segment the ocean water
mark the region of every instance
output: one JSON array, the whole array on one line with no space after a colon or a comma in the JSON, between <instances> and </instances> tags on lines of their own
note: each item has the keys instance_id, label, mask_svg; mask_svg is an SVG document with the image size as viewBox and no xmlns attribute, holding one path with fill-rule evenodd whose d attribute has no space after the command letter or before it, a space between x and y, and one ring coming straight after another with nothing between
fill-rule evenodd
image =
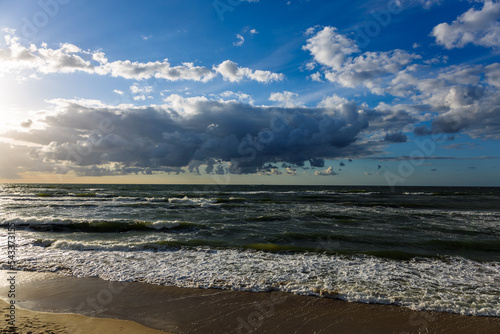
<instances>
[{"instance_id":1,"label":"ocean water","mask_svg":"<svg viewBox=\"0 0 500 334\"><path fill-rule=\"evenodd\" d=\"M286 186L120 185L48 185L0 184L0 269L8 269L7 238L9 225L16 227L16 270L53 272L82 277L96 277L116 281L135 281L184 287L219 288L254 292L277 290L298 294L335 298L354 302L394 304L421 310L433 310L472 315L500 317L500 188L405 187L392 190L387 187Z\"/></svg>"}]
</instances>

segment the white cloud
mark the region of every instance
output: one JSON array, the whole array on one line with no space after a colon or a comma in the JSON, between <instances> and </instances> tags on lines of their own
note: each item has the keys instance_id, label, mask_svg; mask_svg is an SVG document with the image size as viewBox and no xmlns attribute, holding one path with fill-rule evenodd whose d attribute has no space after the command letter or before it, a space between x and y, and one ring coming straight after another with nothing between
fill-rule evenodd
<instances>
[{"instance_id":1,"label":"white cloud","mask_svg":"<svg viewBox=\"0 0 500 334\"><path fill-rule=\"evenodd\" d=\"M147 99L152 99L153 97L147 94L149 94L153 92L153 88L152 86L144 85L140 86L138 83L134 83L130 88L131 93L135 95L133 98L136 101L143 101Z\"/></svg>"},{"instance_id":2,"label":"white cloud","mask_svg":"<svg viewBox=\"0 0 500 334\"><path fill-rule=\"evenodd\" d=\"M500 64L496 63L487 65L463 65L441 66L449 59L444 55L421 61L426 65L420 65L414 61L422 57L402 50L378 52L365 52L358 55L353 41L339 34L335 28L327 27L316 32L317 27L308 32L312 35L304 49L310 51L315 62L324 66L315 73L313 78L320 79L322 75L328 80L344 87L354 88L367 87L371 93L402 98L405 102L399 103L394 99L391 104L381 103L374 109L367 112L371 132L365 135L371 140L382 140L396 142L403 142L408 139L402 131L412 131L410 126L425 121L432 121L432 130L418 130L423 134L437 132L451 133L464 132L473 137L499 138L500 127L498 90L500 86ZM352 103L338 96L325 97L319 106L327 108L331 105L348 107ZM437 69L431 69L434 64L442 65ZM483 26L483 22L478 22L478 26Z\"/></svg>"},{"instance_id":3,"label":"white cloud","mask_svg":"<svg viewBox=\"0 0 500 334\"><path fill-rule=\"evenodd\" d=\"M439 5L441 4L443 0L419 0L419 1L423 6L424 8L428 9L435 5Z\"/></svg>"},{"instance_id":4,"label":"white cloud","mask_svg":"<svg viewBox=\"0 0 500 334\"><path fill-rule=\"evenodd\" d=\"M152 92L154 87L146 85L142 86L141 87L138 83L134 83L131 87L130 85L130 91L134 94L148 94Z\"/></svg>"},{"instance_id":5,"label":"white cloud","mask_svg":"<svg viewBox=\"0 0 500 334\"><path fill-rule=\"evenodd\" d=\"M123 95L124 93L125 92L116 89L114 90L113 91L113 92L119 95Z\"/></svg>"},{"instance_id":6,"label":"white cloud","mask_svg":"<svg viewBox=\"0 0 500 334\"><path fill-rule=\"evenodd\" d=\"M94 52L92 55L92 59L100 63L100 64L104 64L108 62L108 60L103 52Z\"/></svg>"},{"instance_id":7,"label":"white cloud","mask_svg":"<svg viewBox=\"0 0 500 334\"><path fill-rule=\"evenodd\" d=\"M350 58L337 70L329 71L325 73L325 78L330 81L337 83L345 87L353 88L362 85L368 88L372 93L381 95L385 93L381 87L384 79L389 78L397 74L415 59L420 57L403 50L394 50L386 52L366 52L354 58Z\"/></svg>"},{"instance_id":8,"label":"white cloud","mask_svg":"<svg viewBox=\"0 0 500 334\"><path fill-rule=\"evenodd\" d=\"M356 104L353 102L349 102L349 100L343 97L339 96L335 94L331 96L325 96L319 104L318 106L320 107L327 108L335 108L345 104L351 103Z\"/></svg>"},{"instance_id":9,"label":"white cloud","mask_svg":"<svg viewBox=\"0 0 500 334\"><path fill-rule=\"evenodd\" d=\"M243 45L245 41L244 37L240 34L237 34L236 37L237 37L237 41L235 42L233 42L233 46L241 46Z\"/></svg>"},{"instance_id":10,"label":"white cloud","mask_svg":"<svg viewBox=\"0 0 500 334\"><path fill-rule=\"evenodd\" d=\"M253 105L255 101L253 99L250 95L244 93L238 92L238 93L231 91L226 91L222 93L221 92L220 96L225 99L233 99L240 102L245 103L249 103L247 104Z\"/></svg>"},{"instance_id":11,"label":"white cloud","mask_svg":"<svg viewBox=\"0 0 500 334\"><path fill-rule=\"evenodd\" d=\"M83 58L88 56L80 50L77 46L70 44L61 44L60 49L49 49L45 44L39 48L33 44L27 47L24 46L19 43L19 38L5 35L5 47L0 49L0 59L2 66L0 69L0 73L31 71L34 70L43 74L56 72L65 73L69 73L77 71L82 71L90 73L94 72L95 66L88 60ZM81 53L79 56L77 53Z\"/></svg>"},{"instance_id":12,"label":"white cloud","mask_svg":"<svg viewBox=\"0 0 500 334\"><path fill-rule=\"evenodd\" d=\"M165 60L145 63L133 62L129 60L107 63L99 67L96 72L103 75L107 75L108 74L114 77L122 77L128 79L143 80L141 79L157 78L171 81L188 80L206 82L214 78L215 74L208 68L199 66L195 66L191 63L186 62L181 65L172 67L166 58Z\"/></svg>"},{"instance_id":13,"label":"white cloud","mask_svg":"<svg viewBox=\"0 0 500 334\"><path fill-rule=\"evenodd\" d=\"M323 82L322 77L323 76L320 71L316 72L312 74L311 73L310 79L313 81L319 82Z\"/></svg>"},{"instance_id":14,"label":"white cloud","mask_svg":"<svg viewBox=\"0 0 500 334\"><path fill-rule=\"evenodd\" d=\"M286 91L282 92L271 93L269 100L271 101L280 102L280 106L287 107L303 106L303 104L301 103L294 102L294 99L299 95L297 94L292 92Z\"/></svg>"},{"instance_id":15,"label":"white cloud","mask_svg":"<svg viewBox=\"0 0 500 334\"><path fill-rule=\"evenodd\" d=\"M337 32L337 28L331 27L324 27L323 29L307 40L307 44L303 48L304 50L308 50L313 56L316 62L329 67L335 70L341 68L347 55L359 52L359 49L353 40L342 35ZM311 34L314 30L308 29L306 33Z\"/></svg>"},{"instance_id":16,"label":"white cloud","mask_svg":"<svg viewBox=\"0 0 500 334\"><path fill-rule=\"evenodd\" d=\"M485 47L493 47L495 48L500 46L500 3L489 0L485 0L482 9L478 10L472 8L458 17L450 24L446 23L442 23L434 27L431 35L435 38L437 43L448 49L461 48L470 43Z\"/></svg>"},{"instance_id":17,"label":"white cloud","mask_svg":"<svg viewBox=\"0 0 500 334\"><path fill-rule=\"evenodd\" d=\"M329 176L338 175L333 169L333 167L328 167L327 169L320 171L315 171L315 175L320 176Z\"/></svg>"},{"instance_id":18,"label":"white cloud","mask_svg":"<svg viewBox=\"0 0 500 334\"><path fill-rule=\"evenodd\" d=\"M247 26L242 29L241 33L239 33L236 35L237 41L233 42L233 46L237 46L238 47L243 45L245 41L245 37L242 35L244 34L248 35L249 33L250 37L251 37L256 34L258 34L258 31L255 29L251 29L251 28Z\"/></svg>"},{"instance_id":19,"label":"white cloud","mask_svg":"<svg viewBox=\"0 0 500 334\"><path fill-rule=\"evenodd\" d=\"M422 121L427 120L432 120L432 129L417 127L419 136L437 132L451 133L464 132L473 137L493 138L500 139L500 111L498 106L500 102L498 89L500 85L498 78L500 71L500 64L495 63L486 66L480 65L457 65L445 67L426 76L417 77L418 73L400 72L387 88L390 94L409 97L418 104L412 106L408 105L404 108L408 111L415 110L411 114ZM387 110L395 111L394 107L385 105L378 111ZM434 115L424 112L433 111ZM373 127L375 122L370 121Z\"/></svg>"},{"instance_id":20,"label":"white cloud","mask_svg":"<svg viewBox=\"0 0 500 334\"><path fill-rule=\"evenodd\" d=\"M244 78L264 83L284 80L284 75L262 70L254 70L244 67L238 67L235 63L228 60L210 69L203 66L196 66L191 62L185 62L180 65L173 66L165 59L161 61L141 62L126 60L120 60L109 62L104 52L100 51L93 52L82 50L78 46L66 43L60 45L59 49L51 49L43 42L40 48L33 44L28 46L20 45L19 38L6 34L5 39L5 46L0 48L0 63L1 61L0 73L17 73L21 80L37 74L85 72L91 74L106 75L128 79L139 80L154 78L172 81L186 80L202 82L207 82L216 77L219 72L226 81L238 82ZM11 30L3 30L4 34Z\"/></svg>"},{"instance_id":21,"label":"white cloud","mask_svg":"<svg viewBox=\"0 0 500 334\"><path fill-rule=\"evenodd\" d=\"M284 75L267 71L259 70L255 70L255 71L245 67L238 67L238 64L229 60L226 60L213 68L217 73L221 74L224 79L233 82L238 82L244 79L249 79L257 81L263 83L269 83L275 81L281 81L284 79Z\"/></svg>"},{"instance_id":22,"label":"white cloud","mask_svg":"<svg viewBox=\"0 0 500 334\"><path fill-rule=\"evenodd\" d=\"M366 52L354 57L349 55L361 52L353 40L343 35L338 33L337 29L332 27L325 27L308 40L303 49L309 51L313 57L315 62L325 66L324 75L326 79L345 87L354 88L360 85L367 87L373 94L383 94L384 90L380 86L383 80L387 77L393 76L410 64L413 60L421 57L403 50L396 50L384 52ZM319 75L315 73L313 79L319 79Z\"/></svg>"}]
</instances>

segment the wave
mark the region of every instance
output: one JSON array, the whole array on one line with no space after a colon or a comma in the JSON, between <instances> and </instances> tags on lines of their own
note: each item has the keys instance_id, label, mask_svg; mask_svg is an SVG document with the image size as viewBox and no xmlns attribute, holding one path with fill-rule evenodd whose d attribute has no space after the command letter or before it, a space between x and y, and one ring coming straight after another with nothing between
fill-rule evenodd
<instances>
[{"instance_id":1,"label":"wave","mask_svg":"<svg viewBox=\"0 0 500 334\"><path fill-rule=\"evenodd\" d=\"M203 207L206 206L212 206L217 205L217 199L215 198L190 198L186 196L182 198L173 197L175 198L169 198L167 199L168 203L179 204L198 205Z\"/></svg>"},{"instance_id":2,"label":"wave","mask_svg":"<svg viewBox=\"0 0 500 334\"><path fill-rule=\"evenodd\" d=\"M93 251L97 250L102 251L115 251L130 252L145 251L166 252L181 249L196 249L213 247L223 249L227 249L230 247L219 241L197 240L172 240L162 241L140 242L111 242L99 241L89 242L73 240L68 240L64 239L60 240L56 239L36 239L31 242L32 245L47 248L84 251Z\"/></svg>"},{"instance_id":3,"label":"wave","mask_svg":"<svg viewBox=\"0 0 500 334\"><path fill-rule=\"evenodd\" d=\"M320 242L315 245L309 247L283 243L263 242L244 244L237 244L230 242L218 240L189 239L187 240L169 240L136 242L124 242L119 240L109 241L104 240L89 242L78 240L54 239L37 239L30 242L35 246L57 248L67 250L90 251L112 251L133 252L142 251L169 252L181 249L189 249L193 250L202 249L211 249L215 252L225 250L238 250L257 251L265 253L290 254L302 253L305 254L322 254L352 256L371 256L382 259L403 260L407 261L418 258L431 258L440 259L444 256L422 252L413 252L401 250L388 249L359 251L361 250L347 250L339 247L338 240L344 239L340 237L336 240L330 238L321 240L315 239ZM173 230L178 229L169 225L166 229ZM158 226L158 229L163 229L163 227Z\"/></svg>"},{"instance_id":4,"label":"wave","mask_svg":"<svg viewBox=\"0 0 500 334\"><path fill-rule=\"evenodd\" d=\"M403 192L403 195L418 196L428 196L433 195L433 193L423 192Z\"/></svg>"},{"instance_id":5,"label":"wave","mask_svg":"<svg viewBox=\"0 0 500 334\"><path fill-rule=\"evenodd\" d=\"M113 220L93 220L87 221L83 220L79 221L74 220L52 219L28 218L18 218L14 219L5 219L0 224L0 228L6 228L13 222L18 230L26 230L42 232L75 232L98 233L116 233L134 231L147 231L184 232L191 231L196 229L203 228L203 225L185 221L157 221L153 222L141 221Z\"/></svg>"},{"instance_id":6,"label":"wave","mask_svg":"<svg viewBox=\"0 0 500 334\"><path fill-rule=\"evenodd\" d=\"M155 252L162 247L172 245L171 241L137 244L137 253L123 252L122 247L132 245L83 242L63 240L39 240L34 244L19 249L18 267L26 270L55 271L82 277L97 276L103 279L118 281L141 281L147 283L200 288L218 288L257 292L275 290L297 294L336 298L353 302L395 304L421 310L443 311L471 315L495 316L500 318L500 299L495 282L500 280L500 263L481 263L457 257L448 257L440 259L416 258L409 260L387 259L364 255L336 255L313 253L302 253L264 252L260 249L275 246L254 244L248 249L220 249L212 247L176 247L164 252Z\"/></svg>"}]
</instances>

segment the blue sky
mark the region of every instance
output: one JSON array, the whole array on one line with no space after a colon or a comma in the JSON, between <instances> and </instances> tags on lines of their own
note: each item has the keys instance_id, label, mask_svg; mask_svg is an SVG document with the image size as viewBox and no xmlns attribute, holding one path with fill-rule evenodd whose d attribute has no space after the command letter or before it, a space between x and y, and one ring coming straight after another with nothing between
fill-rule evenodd
<instances>
[{"instance_id":1,"label":"blue sky","mask_svg":"<svg viewBox=\"0 0 500 334\"><path fill-rule=\"evenodd\" d=\"M292 1L247 0L183 1L88 1L72 0L0 1L0 155L0 182L223 183L417 185L500 185L498 174L500 127L500 3L496 1L409 0L339 1L302 0Z\"/></svg>"}]
</instances>

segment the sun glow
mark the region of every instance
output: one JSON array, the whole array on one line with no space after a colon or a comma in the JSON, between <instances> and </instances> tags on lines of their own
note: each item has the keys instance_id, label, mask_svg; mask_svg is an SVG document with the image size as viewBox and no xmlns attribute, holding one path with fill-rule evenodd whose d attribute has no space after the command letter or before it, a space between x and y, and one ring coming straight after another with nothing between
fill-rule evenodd
<instances>
[{"instance_id":1,"label":"sun glow","mask_svg":"<svg viewBox=\"0 0 500 334\"><path fill-rule=\"evenodd\" d=\"M28 109L24 106L31 95L29 91L21 89L22 83L16 82L16 79L9 76L0 76L0 133L4 133L9 130L25 127L30 127L32 122L30 119L30 114Z\"/></svg>"}]
</instances>

